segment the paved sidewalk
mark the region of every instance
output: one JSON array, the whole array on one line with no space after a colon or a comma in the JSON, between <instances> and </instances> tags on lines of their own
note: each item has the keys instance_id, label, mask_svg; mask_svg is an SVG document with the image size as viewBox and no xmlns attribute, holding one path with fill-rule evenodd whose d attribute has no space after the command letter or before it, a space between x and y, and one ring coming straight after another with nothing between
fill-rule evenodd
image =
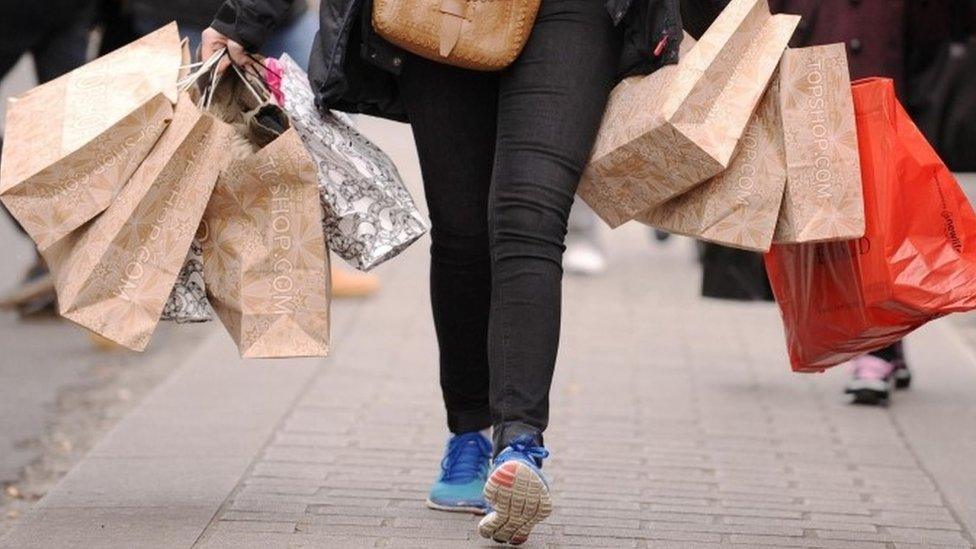
<instances>
[{"instance_id":1,"label":"paved sidewalk","mask_svg":"<svg viewBox=\"0 0 976 549\"><path fill-rule=\"evenodd\" d=\"M195 347L204 331L167 323L158 330L149 349L142 354L103 351L93 344L84 331L70 322L43 315L35 315L25 320L13 311L0 311L0 474L0 538L10 529L23 511L59 481L124 413L136 405L147 392L176 368L187 349ZM20 283L26 271L35 261L34 247L29 238L18 231L9 215L2 210L0 219L0 295L5 295ZM0 128L7 97L26 91L35 84L33 65L26 57L0 81Z\"/></svg>"},{"instance_id":2,"label":"paved sidewalk","mask_svg":"<svg viewBox=\"0 0 976 549\"><path fill-rule=\"evenodd\" d=\"M890 409L851 407L841 393L845 372L800 376L787 371L779 319L772 305L708 302L697 297L698 273L689 242L680 240L659 248L636 226L615 232L610 242L612 272L602 278L568 279L565 294L563 345L553 394L552 427L547 435L556 512L529 540L529 547L686 547L755 546L850 548L974 547L976 508L976 359L947 322L934 323L909 340L909 354L917 372L915 387L897 395ZM240 362L224 333L207 340L174 375L123 421L0 544L2 548L61 547L489 547L475 532L476 517L430 512L421 503L437 469L445 433L436 376L436 352L426 293L426 243L422 243L380 271L385 285L380 296L361 304L340 303L334 310L336 354L326 360ZM383 135L402 151L402 127Z\"/></svg>"}]
</instances>

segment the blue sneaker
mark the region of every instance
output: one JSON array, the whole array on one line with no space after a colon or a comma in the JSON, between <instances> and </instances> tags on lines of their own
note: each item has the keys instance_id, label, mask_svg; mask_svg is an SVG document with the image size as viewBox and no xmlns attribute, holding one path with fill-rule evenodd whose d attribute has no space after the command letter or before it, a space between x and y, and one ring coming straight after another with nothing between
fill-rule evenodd
<instances>
[{"instance_id":1,"label":"blue sneaker","mask_svg":"<svg viewBox=\"0 0 976 549\"><path fill-rule=\"evenodd\" d=\"M491 442L479 432L470 432L456 435L450 438L441 465L442 471L438 480L431 489L426 503L429 508L444 511L465 512L485 514L486 508L483 492L489 467L492 450Z\"/></svg>"},{"instance_id":2,"label":"blue sneaker","mask_svg":"<svg viewBox=\"0 0 976 549\"><path fill-rule=\"evenodd\" d=\"M523 435L518 437L495 458L492 471L485 485L484 497L492 511L480 521L478 529L481 536L498 542L519 545L525 542L533 527L551 514L552 504L548 485L540 469L542 460L550 455L544 447L537 445L533 437L529 435Z\"/></svg>"}]
</instances>

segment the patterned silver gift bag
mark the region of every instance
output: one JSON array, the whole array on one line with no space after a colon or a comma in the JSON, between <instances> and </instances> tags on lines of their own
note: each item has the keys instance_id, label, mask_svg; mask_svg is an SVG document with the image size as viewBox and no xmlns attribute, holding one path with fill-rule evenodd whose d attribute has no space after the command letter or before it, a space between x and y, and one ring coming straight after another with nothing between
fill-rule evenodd
<instances>
[{"instance_id":1,"label":"patterned silver gift bag","mask_svg":"<svg viewBox=\"0 0 976 549\"><path fill-rule=\"evenodd\" d=\"M320 196L323 208L323 226L330 250L361 270L368 270L398 254L427 231L428 224L416 206L391 159L347 122L347 118L331 114L323 115L317 110L307 74L288 55L283 55L276 65L281 71L281 87L284 97L284 107L310 155L317 165Z\"/></svg>"},{"instance_id":2,"label":"patterned silver gift bag","mask_svg":"<svg viewBox=\"0 0 976 549\"><path fill-rule=\"evenodd\" d=\"M206 322L213 319L213 313L206 295L203 273L202 250L200 243L194 239L173 289L165 305L160 320L182 323Z\"/></svg>"}]
</instances>

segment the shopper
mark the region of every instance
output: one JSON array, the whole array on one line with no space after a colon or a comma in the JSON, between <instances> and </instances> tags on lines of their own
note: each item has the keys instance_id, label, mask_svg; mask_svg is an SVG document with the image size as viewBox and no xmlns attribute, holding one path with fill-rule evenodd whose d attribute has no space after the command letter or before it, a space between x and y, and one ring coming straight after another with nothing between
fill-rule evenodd
<instances>
[{"instance_id":1,"label":"shopper","mask_svg":"<svg viewBox=\"0 0 976 549\"><path fill-rule=\"evenodd\" d=\"M429 495L432 506L443 509L482 510L489 504L492 512L480 522L480 534L502 542L523 543L534 525L549 513L551 500L539 467L547 454L542 437L549 420L549 391L558 348L563 250L567 220L581 172L585 165L611 88L623 74L649 73L663 64L676 62L681 30L678 0L543 0L527 45L515 63L500 72L474 72L431 61L400 51L375 36L361 0L325 0L321 6L320 31L309 71L320 106L377 115L410 122L417 145L432 223L431 298L440 351L441 383L451 436L442 464L442 476ZM254 64L243 52L257 50L290 3L285 0L227 0L202 38L204 56L226 45L236 63ZM491 427L493 445L480 433Z\"/></svg>"},{"instance_id":2,"label":"shopper","mask_svg":"<svg viewBox=\"0 0 976 549\"><path fill-rule=\"evenodd\" d=\"M181 35L188 39L191 50L197 50L202 32L209 24L214 14L222 4L224 0L130 0L123 21L130 21L137 35L147 34L172 21L177 20ZM288 5L280 22L260 49L261 54L277 57L285 52L306 70L319 22L314 12L310 11L306 0L295 0ZM338 298L357 298L370 296L379 290L380 284L376 275L355 271L333 262L330 277L332 296Z\"/></svg>"},{"instance_id":3,"label":"shopper","mask_svg":"<svg viewBox=\"0 0 976 549\"><path fill-rule=\"evenodd\" d=\"M917 60L923 52L926 58L934 59L932 52L950 40L957 24L972 21L974 0L947 0L936 2L904 0L769 0L773 11L801 14L802 21L790 45L803 46L842 42L847 45L848 58L852 78L886 76L894 79L900 95L905 95L913 77L909 70L909 59L916 59L915 68L919 69ZM891 345L851 361L852 377L845 389L855 403L870 404L886 403L893 388L908 388L911 382L911 373L906 362L902 342Z\"/></svg>"}]
</instances>

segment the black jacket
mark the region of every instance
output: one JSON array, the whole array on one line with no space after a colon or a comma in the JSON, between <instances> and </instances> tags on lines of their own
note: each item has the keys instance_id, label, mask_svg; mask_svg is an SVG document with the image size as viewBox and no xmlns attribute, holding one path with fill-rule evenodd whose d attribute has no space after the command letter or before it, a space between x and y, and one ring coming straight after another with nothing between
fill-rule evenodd
<instances>
[{"instance_id":1,"label":"black jacket","mask_svg":"<svg viewBox=\"0 0 976 549\"><path fill-rule=\"evenodd\" d=\"M322 0L320 10L320 29L309 61L309 75L320 109L330 108L348 112L356 112L405 121L406 115L399 100L394 77L400 71L403 51L375 35L370 22L372 0ZM604 0L614 24L623 25L624 45L618 69L619 78L635 74L648 74L663 65L677 62L677 54L682 35L681 9L699 10L700 5L710 5L724 0ZM215 29L251 49L258 49L289 8L293 0L225 0L212 24Z\"/></svg>"},{"instance_id":2,"label":"black jacket","mask_svg":"<svg viewBox=\"0 0 976 549\"><path fill-rule=\"evenodd\" d=\"M135 18L152 22L161 25L176 20L182 25L187 22L202 28L208 26L219 8L225 0L127 0L126 6ZM308 8L307 0L293 0L288 11L283 17L281 22L288 21L304 13Z\"/></svg>"}]
</instances>

